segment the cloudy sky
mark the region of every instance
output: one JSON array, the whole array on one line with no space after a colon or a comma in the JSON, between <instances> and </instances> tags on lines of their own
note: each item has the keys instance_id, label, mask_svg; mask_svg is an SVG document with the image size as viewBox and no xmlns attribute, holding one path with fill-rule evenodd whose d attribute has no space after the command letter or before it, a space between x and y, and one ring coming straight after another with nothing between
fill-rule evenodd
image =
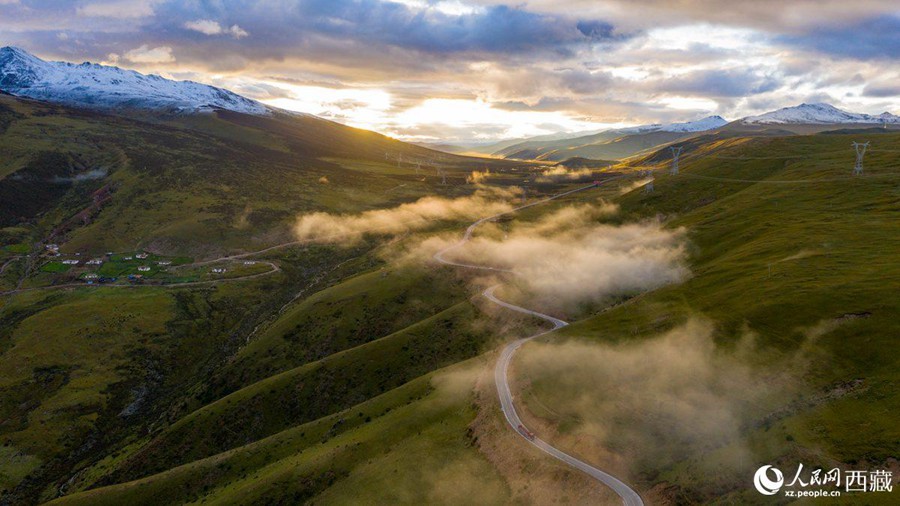
<instances>
[{"instance_id":1,"label":"cloudy sky","mask_svg":"<svg viewBox=\"0 0 900 506\"><path fill-rule=\"evenodd\" d=\"M409 140L484 140L647 123L690 120L716 113L730 119L799 103L825 101L856 112L900 112L900 5L895 0L740 0L538 0L505 2L492 0L184 0L0 0L0 45L17 45L45 59L104 62L168 77L215 84L280 107L308 112Z\"/></svg>"}]
</instances>

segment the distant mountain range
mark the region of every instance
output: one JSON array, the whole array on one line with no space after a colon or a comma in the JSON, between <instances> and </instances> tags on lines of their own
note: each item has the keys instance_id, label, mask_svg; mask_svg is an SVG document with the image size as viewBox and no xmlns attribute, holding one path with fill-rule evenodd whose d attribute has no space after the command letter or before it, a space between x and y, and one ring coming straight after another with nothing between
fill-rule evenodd
<instances>
[{"instance_id":1,"label":"distant mountain range","mask_svg":"<svg viewBox=\"0 0 900 506\"><path fill-rule=\"evenodd\" d=\"M3 47L0 51L0 90L19 96L67 105L103 109L119 108L162 109L190 113L221 109L250 114L266 114L269 110L265 105L227 90L190 81L174 81L155 75L146 75L130 70L90 63L75 64L63 62L47 62L19 48Z\"/></svg>"},{"instance_id":2,"label":"distant mountain range","mask_svg":"<svg viewBox=\"0 0 900 506\"><path fill-rule=\"evenodd\" d=\"M534 159L546 161L561 161L573 158L581 158L599 160L615 160L630 156L643 150L725 126L729 122L720 116L710 116L696 121L666 124L653 124L616 129L605 130L587 135L557 138L546 140L539 138L533 138L499 144L500 148L490 152L474 149L473 151L488 155L514 159Z\"/></svg>"},{"instance_id":3,"label":"distant mountain range","mask_svg":"<svg viewBox=\"0 0 900 506\"><path fill-rule=\"evenodd\" d=\"M880 124L884 123L893 124L900 124L900 117L887 112L877 115L847 112L826 103L820 103L808 104L804 103L797 106L789 107L755 116L746 117L740 121L746 124Z\"/></svg>"},{"instance_id":4,"label":"distant mountain range","mask_svg":"<svg viewBox=\"0 0 900 506\"><path fill-rule=\"evenodd\" d=\"M227 90L191 81L174 81L155 75L145 75L134 71L85 62L81 64L45 61L19 48L3 47L0 51L0 90L13 95L71 106L101 109L129 108L167 111L190 114L215 110L225 110L254 115L265 115L274 111L261 103ZM900 124L900 117L886 112L878 115L848 112L824 103L796 105L730 123L720 116L711 116L694 121L666 124L652 124L626 128L574 133L560 133L522 139L509 139L490 144L426 144L431 148L453 153L472 153L506 158L560 161L575 157L598 160L613 160L628 157L645 150L693 136L699 133L716 131L725 128L767 128L771 126L866 124Z\"/></svg>"},{"instance_id":5,"label":"distant mountain range","mask_svg":"<svg viewBox=\"0 0 900 506\"><path fill-rule=\"evenodd\" d=\"M514 159L533 159L547 161L562 161L571 158L583 158L599 160L612 160L625 158L649 149L688 138L704 132L728 131L748 134L755 131L773 131L772 128L781 128L784 133L811 133L824 130L831 125L900 125L900 117L887 112L877 115L848 112L825 103L803 104L729 122L720 116L712 116L687 123L653 124L626 128L605 130L587 135L574 134L568 137L557 137L551 140L543 138L530 138L505 141L488 146L471 148L469 152Z\"/></svg>"}]
</instances>

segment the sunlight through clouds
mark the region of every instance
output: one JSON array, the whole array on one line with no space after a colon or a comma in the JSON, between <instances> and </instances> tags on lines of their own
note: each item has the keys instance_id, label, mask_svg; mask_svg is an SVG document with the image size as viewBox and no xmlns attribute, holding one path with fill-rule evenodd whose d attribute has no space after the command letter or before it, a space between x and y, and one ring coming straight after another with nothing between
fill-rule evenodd
<instances>
[{"instance_id":1,"label":"sunlight through clouds","mask_svg":"<svg viewBox=\"0 0 900 506\"><path fill-rule=\"evenodd\" d=\"M318 86L292 85L281 83L266 83L288 92L289 96L262 101L269 105L291 111L307 113L338 120L352 126L371 129L386 124L391 106L391 96L385 90L353 88L330 88Z\"/></svg>"},{"instance_id":2,"label":"sunlight through clouds","mask_svg":"<svg viewBox=\"0 0 900 506\"><path fill-rule=\"evenodd\" d=\"M20 46L42 58L72 62L106 62L130 69L221 86L276 107L313 114L407 140L479 141L562 132L596 131L608 127L692 121L713 113L731 120L805 102L828 102L845 109L872 114L900 110L899 17L891 2L875 0L819 0L732 2L727 7L715 0L664 1L660 0L530 0L522 3L499 0L335 0L302 2L268 1L263 8L250 8L243 2L177 2L173 0L108 0L13 2L0 0L0 29L9 45Z\"/></svg>"}]
</instances>

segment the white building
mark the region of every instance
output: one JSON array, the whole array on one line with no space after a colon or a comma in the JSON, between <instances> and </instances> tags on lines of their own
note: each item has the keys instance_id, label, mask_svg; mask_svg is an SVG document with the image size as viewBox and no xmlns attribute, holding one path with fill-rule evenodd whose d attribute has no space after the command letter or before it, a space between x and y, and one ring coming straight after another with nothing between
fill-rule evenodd
<instances>
[{"instance_id":1,"label":"white building","mask_svg":"<svg viewBox=\"0 0 900 506\"><path fill-rule=\"evenodd\" d=\"M147 272L151 270L151 267L147 266L139 266L137 270L141 272Z\"/></svg>"}]
</instances>

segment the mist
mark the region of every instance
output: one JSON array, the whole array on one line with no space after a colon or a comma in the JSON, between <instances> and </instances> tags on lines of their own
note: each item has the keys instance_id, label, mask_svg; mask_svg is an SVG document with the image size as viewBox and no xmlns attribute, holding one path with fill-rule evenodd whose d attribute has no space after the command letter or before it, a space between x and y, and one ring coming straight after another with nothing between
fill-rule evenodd
<instances>
[{"instance_id":1,"label":"mist","mask_svg":"<svg viewBox=\"0 0 900 506\"><path fill-rule=\"evenodd\" d=\"M441 220L474 220L483 216L508 211L513 207L504 200L514 197L516 189L504 190L481 188L471 196L452 199L430 196L392 208L367 211L356 214L336 214L317 212L299 216L293 231L299 240L309 240L318 242L351 245L360 241L365 234L395 235L423 229Z\"/></svg>"},{"instance_id":2,"label":"mist","mask_svg":"<svg viewBox=\"0 0 900 506\"><path fill-rule=\"evenodd\" d=\"M743 444L742 432L796 392L798 383L789 377L791 368L752 368L747 355L753 353L752 337L742 338L743 344L725 351L713 343L714 327L710 322L696 318L653 338L617 344L598 344L583 340L571 340L561 344L534 342L523 348L517 368L531 383L540 405L532 411L553 420L554 425L565 419L571 428L565 432L591 441L586 446L598 452L611 452L610 460L623 458L636 469L652 474L668 468L676 462L705 454L725 445L731 445L725 463L736 468L753 462L752 452Z\"/></svg>"},{"instance_id":3,"label":"mist","mask_svg":"<svg viewBox=\"0 0 900 506\"><path fill-rule=\"evenodd\" d=\"M464 247L451 252L447 257L456 261L512 270L516 275L509 281L524 291L534 304L548 310L566 311L586 303L602 302L613 296L634 294L685 280L690 274L685 264L686 244L685 231L664 229L661 223L654 221L616 225L605 224L597 221L616 212L617 206L604 202L563 207L534 222L518 223L506 230L496 225L486 227Z\"/></svg>"},{"instance_id":4,"label":"mist","mask_svg":"<svg viewBox=\"0 0 900 506\"><path fill-rule=\"evenodd\" d=\"M594 169L589 168L573 169L568 169L562 166L557 166L543 171L536 179L537 182L557 182L568 181L568 182L592 179L595 172L599 172Z\"/></svg>"},{"instance_id":5,"label":"mist","mask_svg":"<svg viewBox=\"0 0 900 506\"><path fill-rule=\"evenodd\" d=\"M489 169L484 171L474 171L466 177L466 182L470 184L478 184L485 183L491 174Z\"/></svg>"},{"instance_id":6,"label":"mist","mask_svg":"<svg viewBox=\"0 0 900 506\"><path fill-rule=\"evenodd\" d=\"M627 194L636 189L644 186L654 180L651 178L641 178L626 185L622 187L619 191L621 195Z\"/></svg>"}]
</instances>

